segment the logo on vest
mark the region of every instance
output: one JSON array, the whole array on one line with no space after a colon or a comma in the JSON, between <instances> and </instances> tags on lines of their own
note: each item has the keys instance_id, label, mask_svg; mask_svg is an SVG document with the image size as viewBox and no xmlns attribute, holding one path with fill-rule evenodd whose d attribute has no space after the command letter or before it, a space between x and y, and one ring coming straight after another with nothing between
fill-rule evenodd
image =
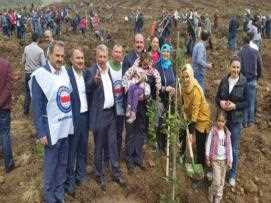
<instances>
[{"instance_id":1,"label":"logo on vest","mask_svg":"<svg viewBox=\"0 0 271 203\"><path fill-rule=\"evenodd\" d=\"M57 99L57 104L59 108L62 112L67 113L71 111L71 105L70 92L69 88L65 87L66 86L61 86L58 91L57 94L57 96L56 101Z\"/></svg>"}]
</instances>

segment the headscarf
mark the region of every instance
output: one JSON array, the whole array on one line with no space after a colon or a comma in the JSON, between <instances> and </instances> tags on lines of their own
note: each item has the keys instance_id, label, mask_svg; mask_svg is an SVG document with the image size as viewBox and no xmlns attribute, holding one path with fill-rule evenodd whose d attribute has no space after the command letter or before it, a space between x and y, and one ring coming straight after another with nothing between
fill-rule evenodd
<instances>
[{"instance_id":1,"label":"headscarf","mask_svg":"<svg viewBox=\"0 0 271 203\"><path fill-rule=\"evenodd\" d=\"M203 91L197 80L196 80L194 76L194 72L192 67L191 64L186 64L182 67L187 70L184 70L187 72L190 79L190 83L189 85L185 87L186 86L182 86L182 90L186 93L192 92L191 91L195 85L196 86L199 88L202 94L203 95L204 95Z\"/></svg>"},{"instance_id":2,"label":"headscarf","mask_svg":"<svg viewBox=\"0 0 271 203\"><path fill-rule=\"evenodd\" d=\"M161 56L160 63L163 70L166 70L172 67L172 61L169 59L166 60L162 57ZM165 51L171 53L172 51L172 46L168 44L164 44L161 48L161 53Z\"/></svg>"}]
</instances>

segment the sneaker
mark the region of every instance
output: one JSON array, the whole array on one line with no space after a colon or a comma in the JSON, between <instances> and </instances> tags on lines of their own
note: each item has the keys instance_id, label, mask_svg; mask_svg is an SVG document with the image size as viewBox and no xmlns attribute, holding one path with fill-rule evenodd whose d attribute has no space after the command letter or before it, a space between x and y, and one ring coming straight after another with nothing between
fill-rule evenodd
<instances>
[{"instance_id":1,"label":"sneaker","mask_svg":"<svg viewBox=\"0 0 271 203\"><path fill-rule=\"evenodd\" d=\"M212 171L208 171L210 172L207 172L206 176L208 180L208 181L212 181L213 175Z\"/></svg>"},{"instance_id":2,"label":"sneaker","mask_svg":"<svg viewBox=\"0 0 271 203\"><path fill-rule=\"evenodd\" d=\"M208 199L210 203L213 203L214 199L214 195L210 192L208 192Z\"/></svg>"},{"instance_id":3,"label":"sneaker","mask_svg":"<svg viewBox=\"0 0 271 203\"><path fill-rule=\"evenodd\" d=\"M235 187L236 186L236 182L235 178L230 178L229 181L229 183L231 187Z\"/></svg>"},{"instance_id":4,"label":"sneaker","mask_svg":"<svg viewBox=\"0 0 271 203\"><path fill-rule=\"evenodd\" d=\"M180 156L179 160L180 164L184 164L185 159L185 155L184 154Z\"/></svg>"}]
</instances>

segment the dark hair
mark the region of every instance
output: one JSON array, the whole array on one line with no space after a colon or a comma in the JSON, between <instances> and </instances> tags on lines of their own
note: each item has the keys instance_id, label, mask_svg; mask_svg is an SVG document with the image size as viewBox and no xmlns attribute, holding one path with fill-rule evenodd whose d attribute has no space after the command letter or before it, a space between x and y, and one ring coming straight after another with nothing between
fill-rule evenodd
<instances>
[{"instance_id":1,"label":"dark hair","mask_svg":"<svg viewBox=\"0 0 271 203\"><path fill-rule=\"evenodd\" d=\"M77 50L84 54L84 51L82 47L79 46L77 47L72 48L71 52L70 53L70 57L73 57L75 51Z\"/></svg>"},{"instance_id":2,"label":"dark hair","mask_svg":"<svg viewBox=\"0 0 271 203\"><path fill-rule=\"evenodd\" d=\"M54 42L50 45L52 46L49 46L49 55L51 55L54 51L55 47L60 47L64 48L64 42L60 41L52 41Z\"/></svg>"},{"instance_id":3,"label":"dark hair","mask_svg":"<svg viewBox=\"0 0 271 203\"><path fill-rule=\"evenodd\" d=\"M248 43L253 39L255 34L252 32L248 32L246 37L250 39L247 40L250 40L246 43ZM244 39L245 44L246 42L244 37Z\"/></svg>"},{"instance_id":4,"label":"dark hair","mask_svg":"<svg viewBox=\"0 0 271 203\"><path fill-rule=\"evenodd\" d=\"M225 121L227 120L227 115L225 111L219 108L220 109L217 109L216 117L216 121L221 117L222 117L226 120Z\"/></svg>"},{"instance_id":5,"label":"dark hair","mask_svg":"<svg viewBox=\"0 0 271 203\"><path fill-rule=\"evenodd\" d=\"M144 50L140 53L139 62L139 66L142 67L142 63L145 59L150 58L150 56L146 50Z\"/></svg>"},{"instance_id":6,"label":"dark hair","mask_svg":"<svg viewBox=\"0 0 271 203\"><path fill-rule=\"evenodd\" d=\"M230 60L230 65L235 61L241 62L239 57L236 55L232 56L232 58Z\"/></svg>"},{"instance_id":7,"label":"dark hair","mask_svg":"<svg viewBox=\"0 0 271 203\"><path fill-rule=\"evenodd\" d=\"M34 42L38 42L38 41L40 38L40 34L35 32L33 33L32 34L32 41Z\"/></svg>"},{"instance_id":8,"label":"dark hair","mask_svg":"<svg viewBox=\"0 0 271 203\"><path fill-rule=\"evenodd\" d=\"M210 35L210 33L208 31L204 30L201 32L200 38L201 36L201 40L206 41L207 41Z\"/></svg>"}]
</instances>

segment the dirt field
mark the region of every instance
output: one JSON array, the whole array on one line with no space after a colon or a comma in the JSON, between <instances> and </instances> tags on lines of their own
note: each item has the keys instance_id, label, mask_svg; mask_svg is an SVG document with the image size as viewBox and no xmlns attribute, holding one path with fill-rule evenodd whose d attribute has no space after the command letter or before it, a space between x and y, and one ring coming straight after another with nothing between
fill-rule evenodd
<instances>
[{"instance_id":1,"label":"dirt field","mask_svg":"<svg viewBox=\"0 0 271 203\"><path fill-rule=\"evenodd\" d=\"M240 153L240 160L238 170L237 188L232 189L226 187L223 201L229 203L271 203L271 74L271 39L264 40L263 55L264 66L263 78L259 80L257 101L258 105L257 114L257 125L252 128L248 128L242 131ZM35 146L35 131L30 117L23 116L22 111L24 82L22 77L14 83L12 118L12 136L14 155L17 168L9 174L5 176L2 162L0 166L0 203L41 202L41 196L42 160L37 154ZM199 13L206 12L212 16L216 8L219 12L221 22L225 23L231 13L239 13L247 6L271 12L271 2L267 0L249 1L241 0L235 1L223 0L166 0L162 1L140 0L102 0L96 1L99 8L99 13L104 14L103 22L112 35L114 42L122 43L127 51L132 47L132 30L129 24L123 21L123 16L128 14L131 9L141 7L147 19L146 25L150 23L150 19L155 17L164 9L170 10L174 9L199 8ZM165 157L159 158L152 149L146 146L145 155L147 170L143 172L139 170L132 176L128 176L124 161L120 162L124 173L128 180L128 189L124 190L114 183L110 182L107 187L107 192L103 193L93 178L86 184L77 189L75 198L67 196L65 201L72 203L86 202L109 203L150 203L159 202L162 197L171 193L169 183L165 181ZM215 94L220 80L227 72L227 65L230 54L226 48L227 39L226 34L227 23L220 27L219 32L213 35L214 51L209 53L209 60L214 63L215 67L207 72L207 98L213 104ZM207 202L207 187L203 190L192 190L190 180L184 174L182 166L178 165L179 186L177 195L181 201L190 203ZM23 75L23 68L20 64L21 56L23 49L15 39L9 41L0 37L0 56L8 58L19 75ZM97 44L93 37L83 38L80 34L76 35L68 33L62 38L66 43L67 50L74 45L81 44L85 49L88 66L93 62L93 49ZM93 141L91 136L89 144L89 160L88 172L91 173L93 164ZM148 28L144 28L147 33ZM173 36L176 37L176 31Z\"/></svg>"}]
</instances>

